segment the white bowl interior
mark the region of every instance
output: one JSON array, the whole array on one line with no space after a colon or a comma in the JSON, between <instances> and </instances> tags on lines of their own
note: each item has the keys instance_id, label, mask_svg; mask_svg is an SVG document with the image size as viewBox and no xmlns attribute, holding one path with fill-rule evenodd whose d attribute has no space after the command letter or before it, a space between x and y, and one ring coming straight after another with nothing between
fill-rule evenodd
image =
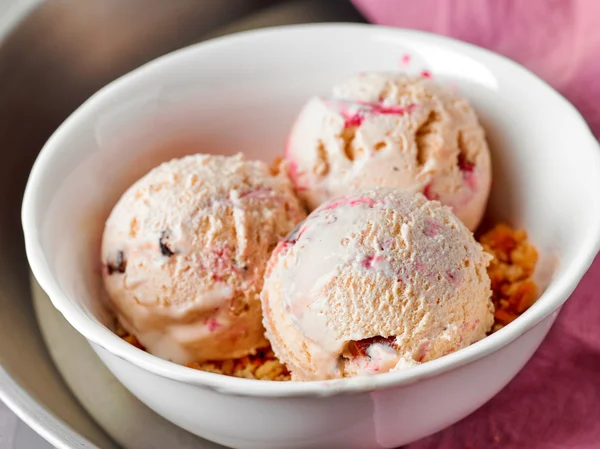
<instances>
[{"instance_id":1,"label":"white bowl interior","mask_svg":"<svg viewBox=\"0 0 600 449\"><path fill-rule=\"evenodd\" d=\"M242 37L221 39L204 46L184 50L142 68L96 95L62 126L48 144L36 166L36 181L28 204L45 261L64 296L86 314L108 325L108 317L99 306L102 293L99 252L103 223L118 198L131 183L161 161L196 152L231 154L243 151L248 157L270 161L282 153L289 128L303 103L312 95L328 93L332 84L356 72L374 70L429 70L439 81L453 84L468 98L479 113L492 149L494 173L493 189L488 214L492 221L505 220L527 230L543 255L541 265L546 282L559 279L581 255L582 248L597 241L600 209L596 196L600 189L600 176L596 142L573 107L527 71L506 60L467 45L424 34L369 27L294 27L283 33L271 30L252 32ZM411 57L410 67L400 67L404 54ZM543 305L543 297L528 313Z\"/></svg>"}]
</instances>

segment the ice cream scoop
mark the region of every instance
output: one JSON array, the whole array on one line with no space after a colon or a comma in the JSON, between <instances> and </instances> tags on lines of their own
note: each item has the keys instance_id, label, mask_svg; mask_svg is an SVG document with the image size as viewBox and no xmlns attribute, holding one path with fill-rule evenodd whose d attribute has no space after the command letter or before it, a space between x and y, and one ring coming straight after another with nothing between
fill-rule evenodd
<instances>
[{"instance_id":1,"label":"ice cream scoop","mask_svg":"<svg viewBox=\"0 0 600 449\"><path fill-rule=\"evenodd\" d=\"M425 77L413 77L400 73L375 72L356 75L334 87L330 96L311 98L301 111L289 136L285 156L290 163L290 172L300 196L305 200L310 210L330 199L358 189L385 186L420 192L430 199L436 199L451 207L456 215L472 230L476 229L484 212L491 185L491 168L490 155L483 130L474 111L467 101L448 87Z\"/></svg>"},{"instance_id":2,"label":"ice cream scoop","mask_svg":"<svg viewBox=\"0 0 600 449\"><path fill-rule=\"evenodd\" d=\"M372 190L358 191L322 204L279 243L268 263L261 297L266 334L276 355L291 370L293 380L317 380L375 374L404 368L432 360L467 346L485 336L493 324L493 309L489 278L485 269L491 259L464 224L446 207L435 201L429 201L421 194L412 194L398 189L378 188Z\"/></svg>"},{"instance_id":3,"label":"ice cream scoop","mask_svg":"<svg viewBox=\"0 0 600 449\"><path fill-rule=\"evenodd\" d=\"M306 215L285 173L272 174L263 162L246 161L242 154L231 157L204 155L194 155L170 161L155 168L129 188L117 203L106 222L102 244L103 279L110 301L123 327L135 336L148 351L160 357L179 363L240 357L252 353L258 348L268 345L261 322L260 294L265 267L270 254L280 238L284 236Z\"/></svg>"}]
</instances>

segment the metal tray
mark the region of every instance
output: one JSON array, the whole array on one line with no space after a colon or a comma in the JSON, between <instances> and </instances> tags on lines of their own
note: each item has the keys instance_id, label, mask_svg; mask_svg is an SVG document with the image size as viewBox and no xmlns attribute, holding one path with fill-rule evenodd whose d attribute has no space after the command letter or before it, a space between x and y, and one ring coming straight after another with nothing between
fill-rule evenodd
<instances>
[{"instance_id":1,"label":"metal tray","mask_svg":"<svg viewBox=\"0 0 600 449\"><path fill-rule=\"evenodd\" d=\"M154 447L207 448L217 447L172 426L139 403L106 371L85 342L52 307L43 293L30 281L20 225L21 200L28 173L38 152L56 127L80 104L94 92L115 78L160 55L207 38L245 29L284 24L326 21L362 21L360 16L346 0L305 0L289 1L265 0L170 0L103 0L99 2L68 2L29 0L12 0L9 11L0 17L0 30L8 30L0 42L0 144L2 159L0 166L0 320L0 398L24 421L53 445L60 448L150 448Z\"/></svg>"}]
</instances>

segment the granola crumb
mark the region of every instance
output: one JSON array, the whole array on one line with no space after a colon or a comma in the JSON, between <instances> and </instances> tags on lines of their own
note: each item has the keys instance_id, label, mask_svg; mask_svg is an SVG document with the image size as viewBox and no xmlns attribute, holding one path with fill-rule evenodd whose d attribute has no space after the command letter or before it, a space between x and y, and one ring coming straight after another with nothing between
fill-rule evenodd
<instances>
[{"instance_id":1,"label":"granola crumb","mask_svg":"<svg viewBox=\"0 0 600 449\"><path fill-rule=\"evenodd\" d=\"M478 238L484 249L494 257L488 268L492 290L492 298L495 308L495 322L490 333L496 332L515 319L532 305L537 298L537 287L532 278L538 259L538 253L535 247L528 241L526 231L516 230L505 224L499 224ZM289 371L275 356L271 347L260 349L255 354L236 359L220 361L192 362L186 365L191 368L213 373L242 378L275 381L285 381L292 380ZM135 336L128 333L118 324L115 333L127 342L143 350L144 349Z\"/></svg>"},{"instance_id":2,"label":"granola crumb","mask_svg":"<svg viewBox=\"0 0 600 449\"><path fill-rule=\"evenodd\" d=\"M220 361L194 362L187 364L188 367L209 372L242 378L261 380L280 381L286 381L291 379L290 374L286 367L276 358L271 348L270 347L258 350L256 354L243 357L239 359Z\"/></svg>"},{"instance_id":3,"label":"granola crumb","mask_svg":"<svg viewBox=\"0 0 600 449\"><path fill-rule=\"evenodd\" d=\"M123 339L132 345L138 348L138 349L145 350L145 349L137 339L136 337L130 334L129 334L122 337Z\"/></svg>"},{"instance_id":4,"label":"granola crumb","mask_svg":"<svg viewBox=\"0 0 600 449\"><path fill-rule=\"evenodd\" d=\"M270 167L270 171L273 176L277 176L281 173L285 173L286 171L286 162L284 158L280 156L279 156L275 158Z\"/></svg>"},{"instance_id":5,"label":"granola crumb","mask_svg":"<svg viewBox=\"0 0 600 449\"><path fill-rule=\"evenodd\" d=\"M522 230L516 230L505 224L499 224L481 236L479 240L485 250L494 257L487 270L491 280L492 298L495 308L495 324L491 331L494 332L513 321L521 314L531 307L537 298L537 287L532 278L538 259L538 253L535 247L528 241L526 232Z\"/></svg>"}]
</instances>

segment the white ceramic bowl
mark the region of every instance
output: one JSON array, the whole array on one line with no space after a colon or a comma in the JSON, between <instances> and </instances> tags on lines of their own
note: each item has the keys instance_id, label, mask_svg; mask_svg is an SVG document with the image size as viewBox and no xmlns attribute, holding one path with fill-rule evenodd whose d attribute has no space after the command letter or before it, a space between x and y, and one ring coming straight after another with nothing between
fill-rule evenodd
<instances>
[{"instance_id":1,"label":"white ceramic bowl","mask_svg":"<svg viewBox=\"0 0 600 449\"><path fill-rule=\"evenodd\" d=\"M107 86L78 109L54 134L36 160L25 194L22 217L28 257L36 278L68 321L89 340L96 352L118 379L149 407L183 428L211 440L239 448L393 448L436 431L459 420L491 398L521 369L546 335L559 310L591 263L600 245L600 148L580 115L567 101L527 70L506 59L468 44L424 33L362 25L330 24L286 27L248 32L187 48L150 63ZM475 106L487 131L493 154L494 184L488 215L494 220L504 219L526 228L542 253L539 278L545 290L539 301L520 318L493 335L459 352L402 372L325 382L275 383L232 378L196 371L157 358L125 343L107 328L108 318L100 306L103 293L99 268L99 247L103 222L119 196L132 182L161 161L193 152L230 153L242 151L252 158L270 160L282 152L287 133L301 105L310 95L326 92L335 81L360 71L397 69L407 53L412 59L408 71L430 70L440 81L453 83Z\"/></svg>"}]
</instances>

